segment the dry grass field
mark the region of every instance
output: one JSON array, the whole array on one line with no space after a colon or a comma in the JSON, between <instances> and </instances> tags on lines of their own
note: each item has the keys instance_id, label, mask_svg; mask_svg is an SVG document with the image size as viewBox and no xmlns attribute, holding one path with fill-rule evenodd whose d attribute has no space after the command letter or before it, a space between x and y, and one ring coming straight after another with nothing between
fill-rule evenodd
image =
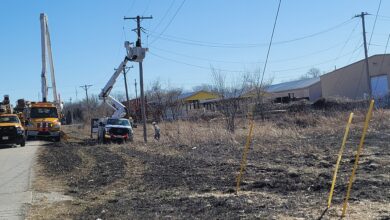
<instances>
[{"instance_id":1,"label":"dry grass field","mask_svg":"<svg viewBox=\"0 0 390 220\"><path fill-rule=\"evenodd\" d=\"M334 168L349 112L336 112L312 111L280 114L264 121L256 118L252 143L248 157L248 163L243 177L239 194L235 195L235 185L246 137L249 129L249 121L244 118L238 120L236 133L232 134L224 129L223 120L166 122L159 124L163 135L160 141L153 140L151 124L149 128L149 143L142 143L142 127L135 128L135 142L118 145L98 145L95 141L88 138L88 129L81 126L72 126L65 129L69 140L59 143L48 144L40 153L36 170L36 178L34 185L37 197L29 213L30 219L221 219L322 219L336 219L340 217L343 199L345 195L347 182L354 162L354 155L361 136L365 113L365 108L356 111L339 172L332 207L326 211L327 199ZM346 219L390 219L390 110L375 110L369 128L347 211ZM60 195L65 195L67 199L50 199L47 195L54 192Z\"/></svg>"}]
</instances>

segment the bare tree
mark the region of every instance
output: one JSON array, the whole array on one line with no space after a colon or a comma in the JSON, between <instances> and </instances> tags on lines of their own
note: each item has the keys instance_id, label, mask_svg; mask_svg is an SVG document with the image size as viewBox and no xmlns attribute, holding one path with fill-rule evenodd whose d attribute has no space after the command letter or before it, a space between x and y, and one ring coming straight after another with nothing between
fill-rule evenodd
<instances>
[{"instance_id":1,"label":"bare tree","mask_svg":"<svg viewBox=\"0 0 390 220\"><path fill-rule=\"evenodd\" d=\"M243 101L242 97L243 93L247 90L248 86L249 79L247 75L243 75L240 80L236 80L228 87L226 80L226 75L219 70L211 68L212 73L213 85L215 89L215 92L219 95L220 99L217 103L217 109L224 115L226 123L226 129L231 132L235 132L235 123L236 117L240 110L242 100Z\"/></svg>"},{"instance_id":2,"label":"bare tree","mask_svg":"<svg viewBox=\"0 0 390 220\"><path fill-rule=\"evenodd\" d=\"M179 98L180 94L182 93L182 89L175 88L171 88L167 90L166 89L165 98L165 109L170 112L173 120L177 120L181 110L182 104L180 99Z\"/></svg>"},{"instance_id":3,"label":"bare tree","mask_svg":"<svg viewBox=\"0 0 390 220\"><path fill-rule=\"evenodd\" d=\"M147 90L147 94L149 98L148 107L149 111L152 115L154 120L160 120L168 117L175 120L177 119L181 109L181 103L179 99L180 94L182 93L182 89L178 88L163 88L161 85L159 80L155 80L152 84L151 88Z\"/></svg>"},{"instance_id":4,"label":"bare tree","mask_svg":"<svg viewBox=\"0 0 390 220\"><path fill-rule=\"evenodd\" d=\"M206 84L202 84L197 86L192 87L192 91L196 92L198 91L202 91L213 92L215 90L213 86L214 85Z\"/></svg>"},{"instance_id":5,"label":"bare tree","mask_svg":"<svg viewBox=\"0 0 390 220\"><path fill-rule=\"evenodd\" d=\"M127 101L126 96L124 92L119 92L119 91L117 92L112 92L111 95L113 97L117 100L121 102L123 102Z\"/></svg>"},{"instance_id":6,"label":"bare tree","mask_svg":"<svg viewBox=\"0 0 390 220\"><path fill-rule=\"evenodd\" d=\"M254 112L251 112L256 115L259 114L264 121L266 109L266 98L267 94L266 89L272 84L273 80L273 78L271 78L267 80L261 80L262 76L260 70L255 70L252 74L248 73L250 77L250 90L247 95L251 98L251 103L253 108L249 110Z\"/></svg>"},{"instance_id":7,"label":"bare tree","mask_svg":"<svg viewBox=\"0 0 390 220\"><path fill-rule=\"evenodd\" d=\"M320 69L316 68L313 68L309 69L307 73L302 76L301 75L301 79L305 79L316 78L320 77L322 75Z\"/></svg>"},{"instance_id":8,"label":"bare tree","mask_svg":"<svg viewBox=\"0 0 390 220\"><path fill-rule=\"evenodd\" d=\"M164 89L163 91L160 81L158 79L151 83L151 88L146 91L146 95L148 98L148 105L149 113L152 114L153 120L158 121L165 117L165 106L163 102L164 102Z\"/></svg>"}]
</instances>

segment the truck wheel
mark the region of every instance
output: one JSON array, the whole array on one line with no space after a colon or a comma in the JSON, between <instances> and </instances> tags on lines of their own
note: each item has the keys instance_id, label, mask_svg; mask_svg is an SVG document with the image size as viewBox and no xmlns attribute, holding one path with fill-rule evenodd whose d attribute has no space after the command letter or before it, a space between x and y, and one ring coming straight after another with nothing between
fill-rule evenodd
<instances>
[{"instance_id":1,"label":"truck wheel","mask_svg":"<svg viewBox=\"0 0 390 220\"><path fill-rule=\"evenodd\" d=\"M55 142L60 142L61 140L60 136L56 137L54 139Z\"/></svg>"},{"instance_id":2,"label":"truck wheel","mask_svg":"<svg viewBox=\"0 0 390 220\"><path fill-rule=\"evenodd\" d=\"M23 138L23 140L20 144L21 147L24 147L25 145L25 140Z\"/></svg>"}]
</instances>

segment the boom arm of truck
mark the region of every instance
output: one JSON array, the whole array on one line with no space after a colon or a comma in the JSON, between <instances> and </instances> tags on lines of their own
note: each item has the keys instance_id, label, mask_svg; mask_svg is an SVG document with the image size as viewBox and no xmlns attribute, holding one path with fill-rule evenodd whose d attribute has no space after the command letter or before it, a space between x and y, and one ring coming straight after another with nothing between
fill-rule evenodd
<instances>
[{"instance_id":1,"label":"boom arm of truck","mask_svg":"<svg viewBox=\"0 0 390 220\"><path fill-rule=\"evenodd\" d=\"M137 47L132 47L130 43L126 40L125 45L125 46L127 53L126 57L124 59L120 64L105 86L104 87L99 95L99 99L102 100L115 110L114 114L112 116L113 118L117 118L124 117L126 113L126 109L124 105L122 103L111 96L110 97L110 93L116 81L119 76L124 70L128 61L138 62L142 62L143 58L144 59L147 48Z\"/></svg>"},{"instance_id":2,"label":"boom arm of truck","mask_svg":"<svg viewBox=\"0 0 390 220\"><path fill-rule=\"evenodd\" d=\"M61 102L58 97L55 78L54 64L52 52L51 41L48 22L48 18L46 14L42 13L40 14L41 32L41 42L42 58L42 62L41 85L41 89L43 102L47 102L48 100L48 95L47 72L47 65L46 60L48 57L49 63L51 76L50 77L52 85L53 97L53 101L56 105L56 107L60 110L62 110Z\"/></svg>"},{"instance_id":3,"label":"boom arm of truck","mask_svg":"<svg viewBox=\"0 0 390 220\"><path fill-rule=\"evenodd\" d=\"M125 58L118 67L105 86L99 95L99 99L103 100L106 103L112 108L115 110L114 115L113 113L112 117L117 118L123 117L126 113L125 107L122 103L111 96L110 97L110 93L117 79L122 72L126 66L128 59L126 56Z\"/></svg>"}]
</instances>

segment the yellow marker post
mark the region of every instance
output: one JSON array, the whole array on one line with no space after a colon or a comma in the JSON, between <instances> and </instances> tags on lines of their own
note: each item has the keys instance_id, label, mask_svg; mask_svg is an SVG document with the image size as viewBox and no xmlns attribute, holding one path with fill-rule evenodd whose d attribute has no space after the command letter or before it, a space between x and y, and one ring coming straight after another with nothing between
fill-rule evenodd
<instances>
[{"instance_id":1,"label":"yellow marker post","mask_svg":"<svg viewBox=\"0 0 390 220\"><path fill-rule=\"evenodd\" d=\"M365 120L362 137L361 137L359 146L358 147L357 152L355 157L355 161L351 176L350 177L347 192L346 197L344 201L342 213L342 217L344 217L346 212L348 200L349 200L351 188L352 188L353 180L354 179L356 170L357 170L359 158L362 150L366 134L366 133L368 129L368 125L372 115L372 112L374 104L374 100L371 100L368 112L367 113Z\"/></svg>"},{"instance_id":2,"label":"yellow marker post","mask_svg":"<svg viewBox=\"0 0 390 220\"><path fill-rule=\"evenodd\" d=\"M237 195L240 188L240 184L244 169L245 169L247 158L247 156L249 149L251 138L253 131L254 121L254 117L252 116L249 133L246 140L246 144L244 150L241 163L239 175L237 177L236 193Z\"/></svg>"},{"instance_id":3,"label":"yellow marker post","mask_svg":"<svg viewBox=\"0 0 390 220\"><path fill-rule=\"evenodd\" d=\"M349 132L350 127L352 120L354 114L351 112L349 116L349 117L346 128L345 133L343 138L341 147L338 154L338 158L336 164L336 166L334 172L332 183L328 199L328 208L330 208L332 200L333 194L334 189L337 177L337 175L339 167L342 157L343 152L345 147L346 142Z\"/></svg>"}]
</instances>

